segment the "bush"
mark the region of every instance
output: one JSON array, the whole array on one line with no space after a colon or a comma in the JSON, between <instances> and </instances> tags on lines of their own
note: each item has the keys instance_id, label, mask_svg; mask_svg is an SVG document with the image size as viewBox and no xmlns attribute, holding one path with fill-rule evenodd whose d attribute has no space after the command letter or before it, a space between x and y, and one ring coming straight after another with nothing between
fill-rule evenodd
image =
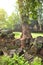
<instances>
[{"instance_id":1,"label":"bush","mask_svg":"<svg viewBox=\"0 0 43 65\"><path fill-rule=\"evenodd\" d=\"M34 65L42 65L41 62L42 59L37 57L36 57L31 64Z\"/></svg>"},{"instance_id":2,"label":"bush","mask_svg":"<svg viewBox=\"0 0 43 65\"><path fill-rule=\"evenodd\" d=\"M13 58L8 57L10 56L5 56L1 57L0 61L0 65L30 65L27 63L29 62L25 60L23 56L21 56L19 57L18 55L14 54Z\"/></svg>"},{"instance_id":3,"label":"bush","mask_svg":"<svg viewBox=\"0 0 43 65\"><path fill-rule=\"evenodd\" d=\"M0 59L0 65L30 65L30 64L33 65L43 65L43 64L41 64L41 60L43 59L37 57L33 60L34 61L29 64L29 62L27 60L26 62L26 58L25 60L23 56L21 56L14 54L13 58L11 58L8 56L2 56Z\"/></svg>"}]
</instances>

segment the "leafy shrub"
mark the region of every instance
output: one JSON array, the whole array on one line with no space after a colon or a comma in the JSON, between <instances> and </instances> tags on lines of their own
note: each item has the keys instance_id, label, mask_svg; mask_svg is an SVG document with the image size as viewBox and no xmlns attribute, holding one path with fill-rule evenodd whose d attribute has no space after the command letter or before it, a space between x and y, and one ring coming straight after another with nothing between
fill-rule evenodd
<instances>
[{"instance_id":1,"label":"leafy shrub","mask_svg":"<svg viewBox=\"0 0 43 65\"><path fill-rule=\"evenodd\" d=\"M0 65L29 65L28 61L25 60L23 56L21 56L19 57L18 55L14 54L13 58L8 57L10 56L5 56L1 57L0 61Z\"/></svg>"},{"instance_id":2,"label":"leafy shrub","mask_svg":"<svg viewBox=\"0 0 43 65\"><path fill-rule=\"evenodd\" d=\"M42 59L37 57L36 57L31 64L32 65L42 65L41 62Z\"/></svg>"},{"instance_id":3,"label":"leafy shrub","mask_svg":"<svg viewBox=\"0 0 43 65\"><path fill-rule=\"evenodd\" d=\"M18 55L14 54L13 58L11 58L8 56L2 56L0 59L0 65L28 65L32 64L30 65L43 65L43 64L41 64L41 58L36 57L33 61L34 62L32 62L29 64L27 60L26 62L26 58L25 60L23 56L21 56L19 57Z\"/></svg>"}]
</instances>

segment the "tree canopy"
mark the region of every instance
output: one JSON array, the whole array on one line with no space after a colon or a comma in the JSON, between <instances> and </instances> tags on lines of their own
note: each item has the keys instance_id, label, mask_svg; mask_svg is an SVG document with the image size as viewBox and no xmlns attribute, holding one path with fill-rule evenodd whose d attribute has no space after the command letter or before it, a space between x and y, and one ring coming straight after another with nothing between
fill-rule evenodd
<instances>
[{"instance_id":1,"label":"tree canopy","mask_svg":"<svg viewBox=\"0 0 43 65\"><path fill-rule=\"evenodd\" d=\"M1 28L6 27L5 23L6 23L7 16L7 12L3 9L0 9L0 27L3 27Z\"/></svg>"},{"instance_id":2,"label":"tree canopy","mask_svg":"<svg viewBox=\"0 0 43 65\"><path fill-rule=\"evenodd\" d=\"M0 9L0 21L4 21L7 16L7 12L3 9Z\"/></svg>"},{"instance_id":3,"label":"tree canopy","mask_svg":"<svg viewBox=\"0 0 43 65\"><path fill-rule=\"evenodd\" d=\"M30 19L35 19L35 21L38 17L37 13L39 6L40 8L41 2L38 0L18 0L19 12L20 10L20 15L22 19L22 21L27 22L28 22L29 19L32 18Z\"/></svg>"}]
</instances>

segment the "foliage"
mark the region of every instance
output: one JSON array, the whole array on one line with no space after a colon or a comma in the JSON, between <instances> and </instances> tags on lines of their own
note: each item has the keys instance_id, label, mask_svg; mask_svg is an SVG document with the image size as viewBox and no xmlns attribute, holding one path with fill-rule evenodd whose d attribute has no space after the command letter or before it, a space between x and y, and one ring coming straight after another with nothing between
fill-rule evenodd
<instances>
[{"instance_id":1,"label":"foliage","mask_svg":"<svg viewBox=\"0 0 43 65\"><path fill-rule=\"evenodd\" d=\"M27 61L26 60L23 56L20 56L16 54L14 54L13 58L11 58L8 56L2 56L0 59L0 65L29 65L31 64ZM33 61L32 60L31 65L41 65L41 61L42 59L38 57L35 57Z\"/></svg>"},{"instance_id":2,"label":"foliage","mask_svg":"<svg viewBox=\"0 0 43 65\"><path fill-rule=\"evenodd\" d=\"M17 14L13 12L12 13L10 16L8 16L6 11L4 9L0 9L0 28L4 29L4 28L8 29L6 28L13 29L15 25L16 24L20 21L19 20L18 14Z\"/></svg>"},{"instance_id":3,"label":"foliage","mask_svg":"<svg viewBox=\"0 0 43 65\"><path fill-rule=\"evenodd\" d=\"M39 0L18 0L18 4L20 13L21 18L23 22L28 22L30 18L33 19L37 19L38 15L37 16L37 11L41 4Z\"/></svg>"},{"instance_id":4,"label":"foliage","mask_svg":"<svg viewBox=\"0 0 43 65\"><path fill-rule=\"evenodd\" d=\"M19 22L19 18L17 13L16 15L13 11L12 13L8 18L6 23L7 27L7 28L12 29L14 29L15 25Z\"/></svg>"},{"instance_id":5,"label":"foliage","mask_svg":"<svg viewBox=\"0 0 43 65\"><path fill-rule=\"evenodd\" d=\"M0 9L0 21L4 21L7 15L6 11L4 9Z\"/></svg>"},{"instance_id":6,"label":"foliage","mask_svg":"<svg viewBox=\"0 0 43 65\"><path fill-rule=\"evenodd\" d=\"M3 27L1 28L6 27L5 23L6 23L7 16L7 12L3 9L0 9L0 27Z\"/></svg>"},{"instance_id":7,"label":"foliage","mask_svg":"<svg viewBox=\"0 0 43 65\"><path fill-rule=\"evenodd\" d=\"M36 57L32 63L30 64L35 65L41 65L41 60L43 59Z\"/></svg>"},{"instance_id":8,"label":"foliage","mask_svg":"<svg viewBox=\"0 0 43 65\"><path fill-rule=\"evenodd\" d=\"M11 27L14 28L14 26L18 21L19 23L19 19L18 15L13 12L12 13L8 18L8 22L7 25L10 29Z\"/></svg>"},{"instance_id":9,"label":"foliage","mask_svg":"<svg viewBox=\"0 0 43 65\"><path fill-rule=\"evenodd\" d=\"M13 58L11 58L8 56L3 56L0 60L0 65L30 65L27 63L29 62L25 60L23 56L18 57L20 56L17 55L15 53Z\"/></svg>"}]
</instances>

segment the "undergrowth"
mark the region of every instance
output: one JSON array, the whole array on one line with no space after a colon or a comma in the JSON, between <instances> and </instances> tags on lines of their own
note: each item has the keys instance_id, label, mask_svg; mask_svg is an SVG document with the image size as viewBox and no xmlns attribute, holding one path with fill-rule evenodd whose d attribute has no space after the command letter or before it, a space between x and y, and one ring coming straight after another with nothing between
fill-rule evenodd
<instances>
[{"instance_id":1,"label":"undergrowth","mask_svg":"<svg viewBox=\"0 0 43 65\"><path fill-rule=\"evenodd\" d=\"M12 58L8 56L2 56L0 59L0 65L30 65L28 61L26 61L26 59L22 56L20 56L16 54L14 54L14 56ZM43 64L41 64L41 58L36 57L31 63L31 65L39 65L43 65Z\"/></svg>"}]
</instances>

